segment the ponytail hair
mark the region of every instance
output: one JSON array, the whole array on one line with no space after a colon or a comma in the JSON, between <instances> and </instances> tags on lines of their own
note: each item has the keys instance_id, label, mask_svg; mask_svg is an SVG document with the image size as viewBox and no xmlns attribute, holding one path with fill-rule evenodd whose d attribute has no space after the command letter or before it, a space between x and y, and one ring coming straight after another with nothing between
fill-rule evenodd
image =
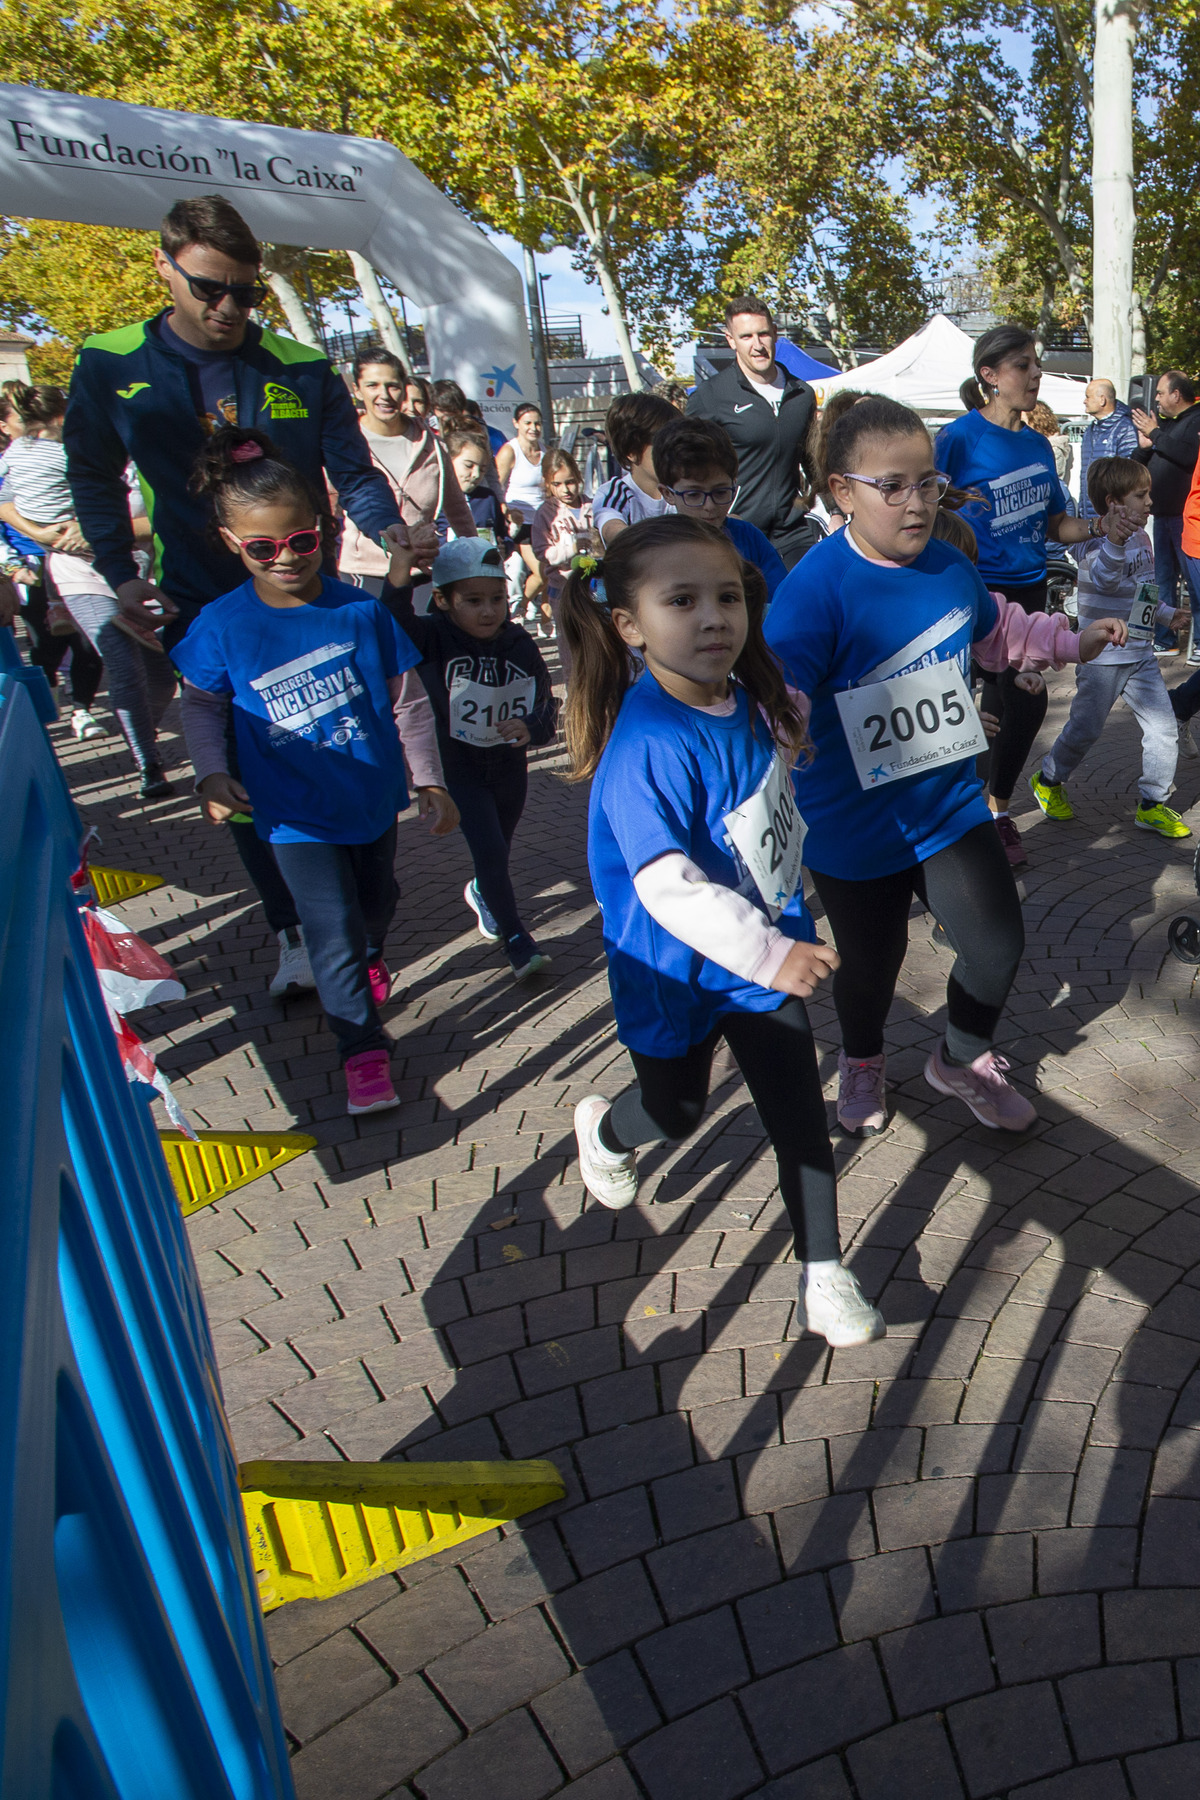
<instances>
[{"instance_id":1,"label":"ponytail hair","mask_svg":"<svg viewBox=\"0 0 1200 1800\"><path fill-rule=\"evenodd\" d=\"M996 327L981 335L975 342L973 356L973 376L960 386L960 397L966 410L982 410L989 402L992 396L982 378L982 370L989 367L994 369L1008 357L1016 354L1037 343L1034 333L1027 328L1014 324L1007 324Z\"/></svg>"},{"instance_id":2,"label":"ponytail hair","mask_svg":"<svg viewBox=\"0 0 1200 1800\"><path fill-rule=\"evenodd\" d=\"M336 528L326 492L317 490L304 474L284 458L268 435L255 428L225 426L212 433L197 458L189 485L192 492L212 499L215 523L230 528L235 508L282 502L294 502L311 510L322 533L323 547L329 555L336 540Z\"/></svg>"},{"instance_id":3,"label":"ponytail hair","mask_svg":"<svg viewBox=\"0 0 1200 1800\"><path fill-rule=\"evenodd\" d=\"M739 570L745 592L749 627L746 642L732 672L752 703L765 713L772 735L789 764L812 753L802 716L788 692L781 667L761 631L767 602L766 584L757 568L744 562L724 533L700 521L673 513L629 526L615 537L602 559L576 558L560 598L559 616L574 663L564 713L564 732L572 766L569 780L584 780L595 772L633 678L633 656L611 620L614 608L636 615L639 585L650 557L684 547L705 546L719 552Z\"/></svg>"},{"instance_id":4,"label":"ponytail hair","mask_svg":"<svg viewBox=\"0 0 1200 1800\"><path fill-rule=\"evenodd\" d=\"M3 383L2 394L5 408L13 413L26 427L50 424L65 413L67 401L62 388L48 385L34 386L13 378Z\"/></svg>"}]
</instances>

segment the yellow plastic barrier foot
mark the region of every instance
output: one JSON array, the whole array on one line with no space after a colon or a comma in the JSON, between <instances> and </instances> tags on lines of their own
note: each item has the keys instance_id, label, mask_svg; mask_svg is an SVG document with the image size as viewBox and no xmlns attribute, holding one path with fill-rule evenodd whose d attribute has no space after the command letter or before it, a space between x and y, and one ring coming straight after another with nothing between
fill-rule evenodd
<instances>
[{"instance_id":1,"label":"yellow plastic barrier foot","mask_svg":"<svg viewBox=\"0 0 1200 1800\"><path fill-rule=\"evenodd\" d=\"M201 1132L195 1142L177 1131L161 1131L159 1135L169 1172L185 1217L316 1147L316 1138L298 1133Z\"/></svg>"},{"instance_id":2,"label":"yellow plastic barrier foot","mask_svg":"<svg viewBox=\"0 0 1200 1800\"><path fill-rule=\"evenodd\" d=\"M259 1461L240 1465L239 1479L260 1600L265 1612L298 1598L328 1598L441 1551L564 1496L565 1487L556 1467L547 1460L433 1463L324 1463Z\"/></svg>"},{"instance_id":3,"label":"yellow plastic barrier foot","mask_svg":"<svg viewBox=\"0 0 1200 1800\"><path fill-rule=\"evenodd\" d=\"M166 884L163 877L89 864L88 873L97 902L103 906L115 904L141 893L153 890Z\"/></svg>"}]
</instances>

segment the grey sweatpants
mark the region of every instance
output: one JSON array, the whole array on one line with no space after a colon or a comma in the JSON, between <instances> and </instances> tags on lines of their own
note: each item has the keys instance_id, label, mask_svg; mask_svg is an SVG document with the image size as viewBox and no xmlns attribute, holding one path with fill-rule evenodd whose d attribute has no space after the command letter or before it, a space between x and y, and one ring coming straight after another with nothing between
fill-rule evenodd
<instances>
[{"instance_id":1,"label":"grey sweatpants","mask_svg":"<svg viewBox=\"0 0 1200 1800\"><path fill-rule=\"evenodd\" d=\"M1143 739L1142 772L1138 785L1141 797L1148 805L1167 801L1176 771L1178 751L1178 724L1153 652L1136 662L1108 664L1098 661L1078 666L1076 691L1064 729L1042 762L1043 778L1054 784L1067 780L1102 733L1103 726L1116 700L1123 696L1138 721Z\"/></svg>"},{"instance_id":2,"label":"grey sweatpants","mask_svg":"<svg viewBox=\"0 0 1200 1800\"><path fill-rule=\"evenodd\" d=\"M161 764L156 747L157 727L176 690L176 679L169 654L151 651L125 634L112 622L119 608L109 594L64 595L64 601L73 619L102 657L107 671L109 703L141 773Z\"/></svg>"}]
</instances>

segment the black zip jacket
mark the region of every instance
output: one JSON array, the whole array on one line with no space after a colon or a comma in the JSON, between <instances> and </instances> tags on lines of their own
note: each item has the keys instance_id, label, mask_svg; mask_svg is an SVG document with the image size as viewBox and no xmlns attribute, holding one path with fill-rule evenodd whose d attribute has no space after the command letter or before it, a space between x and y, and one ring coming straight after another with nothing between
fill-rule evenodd
<instances>
[{"instance_id":1,"label":"black zip jacket","mask_svg":"<svg viewBox=\"0 0 1200 1800\"><path fill-rule=\"evenodd\" d=\"M737 513L770 537L795 528L793 506L800 488L806 441L815 406L814 392L806 382L786 373L783 397L777 411L756 392L735 359L724 371L695 388L687 405L687 414L718 421L730 435L739 459Z\"/></svg>"},{"instance_id":2,"label":"black zip jacket","mask_svg":"<svg viewBox=\"0 0 1200 1800\"><path fill-rule=\"evenodd\" d=\"M436 719L439 748L448 780L482 775L489 762L499 759L509 767L514 756L524 756L526 747L502 743L490 746L464 742L455 728L452 703L457 688L458 720L465 730L474 723L493 724L488 701L481 695L463 696L468 683L497 692L496 711L506 708L504 716L524 718L533 748L552 742L557 732L557 709L548 668L534 640L521 625L510 621L493 640L477 640L462 632L445 612L434 606L422 617L413 610L411 587L397 588L386 582L380 599L423 656L418 671L428 693ZM532 708L524 709L524 699L503 698L505 687L533 679L535 686Z\"/></svg>"},{"instance_id":3,"label":"black zip jacket","mask_svg":"<svg viewBox=\"0 0 1200 1800\"><path fill-rule=\"evenodd\" d=\"M1179 516L1183 513L1200 450L1200 403L1195 403L1175 418L1164 422L1154 434L1150 448L1138 448L1135 458L1148 467L1151 475L1152 510L1156 517Z\"/></svg>"}]
</instances>

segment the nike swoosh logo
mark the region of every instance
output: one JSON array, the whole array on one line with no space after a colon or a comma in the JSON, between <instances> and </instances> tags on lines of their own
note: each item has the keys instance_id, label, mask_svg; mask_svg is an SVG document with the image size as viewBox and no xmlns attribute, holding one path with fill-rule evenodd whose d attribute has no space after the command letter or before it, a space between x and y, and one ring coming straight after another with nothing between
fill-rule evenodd
<instances>
[{"instance_id":1,"label":"nike swoosh logo","mask_svg":"<svg viewBox=\"0 0 1200 1800\"><path fill-rule=\"evenodd\" d=\"M753 406L753 402L742 405L736 406L732 409L735 414L739 414L749 409Z\"/></svg>"},{"instance_id":2,"label":"nike swoosh logo","mask_svg":"<svg viewBox=\"0 0 1200 1800\"><path fill-rule=\"evenodd\" d=\"M131 399L138 393L149 389L151 384L147 382L136 382L124 389L116 390L118 397L127 400Z\"/></svg>"}]
</instances>

